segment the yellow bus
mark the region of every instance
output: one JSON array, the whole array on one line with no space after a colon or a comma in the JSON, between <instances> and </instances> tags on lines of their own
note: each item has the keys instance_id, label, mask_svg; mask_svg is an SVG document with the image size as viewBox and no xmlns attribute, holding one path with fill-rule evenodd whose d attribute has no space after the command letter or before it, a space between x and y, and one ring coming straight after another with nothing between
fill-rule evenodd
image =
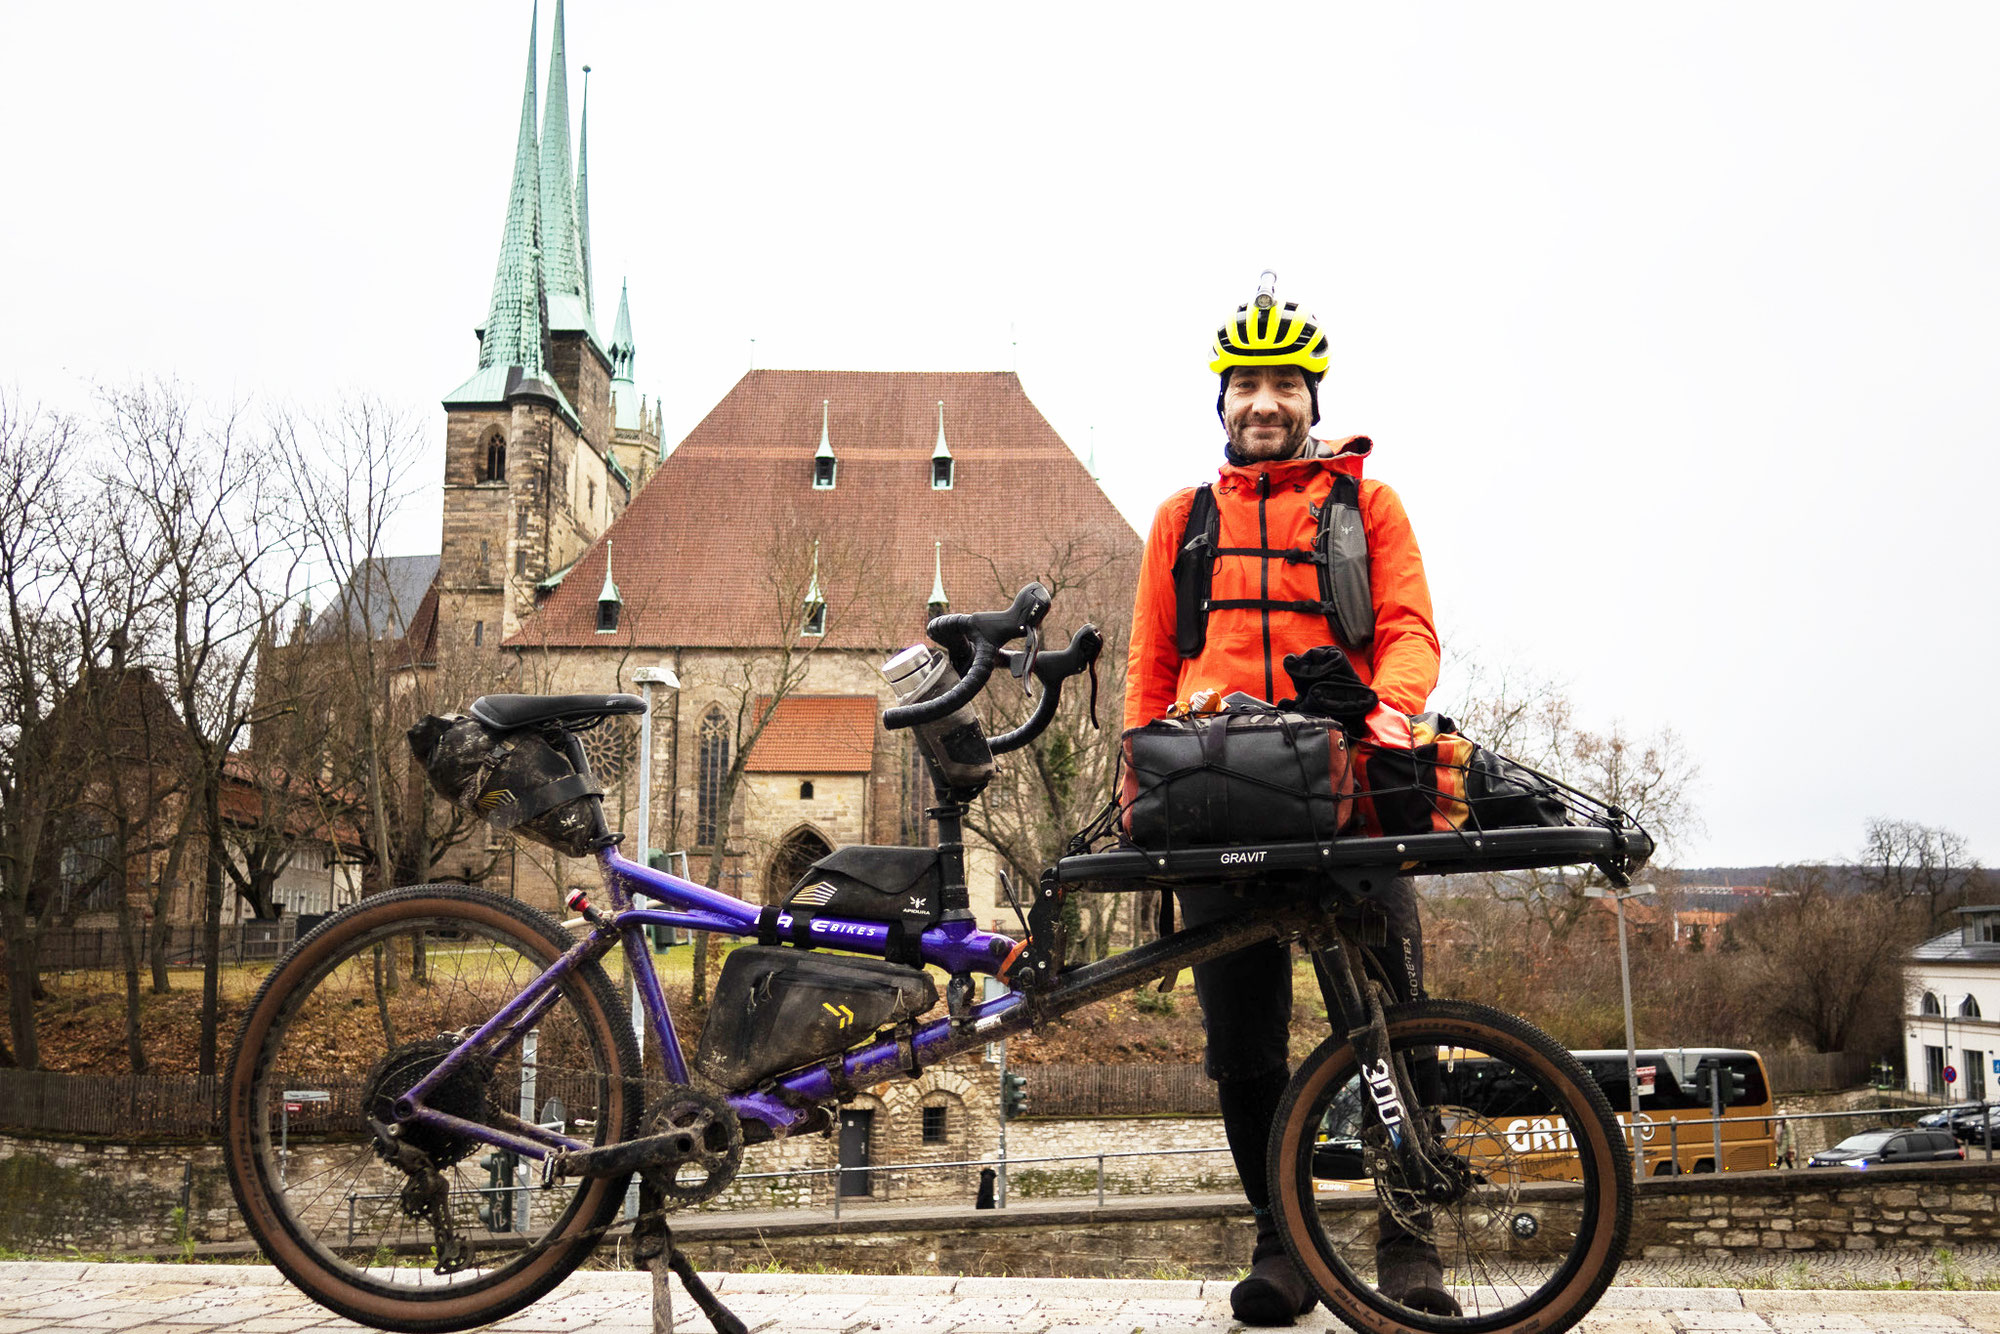
<instances>
[{"instance_id":1,"label":"yellow bus","mask_svg":"<svg viewBox=\"0 0 2000 1334\"><path fill-rule=\"evenodd\" d=\"M1634 1153L1643 1159L1645 1176L1716 1171L1717 1128L1711 1111L1712 1081L1720 1080L1724 1104L1720 1130L1722 1171L1763 1170L1776 1164L1776 1115L1764 1066L1756 1052L1736 1049L1680 1048L1638 1052L1639 1132L1633 1137L1625 1051L1587 1050L1573 1053L1602 1087ZM1574 1143L1568 1126L1535 1083L1512 1067L1470 1050L1439 1051L1440 1104L1452 1148L1485 1176L1523 1181L1574 1180ZM1324 1122L1313 1174L1322 1193L1373 1188L1362 1167L1360 1090L1357 1082L1337 1094Z\"/></svg>"}]
</instances>

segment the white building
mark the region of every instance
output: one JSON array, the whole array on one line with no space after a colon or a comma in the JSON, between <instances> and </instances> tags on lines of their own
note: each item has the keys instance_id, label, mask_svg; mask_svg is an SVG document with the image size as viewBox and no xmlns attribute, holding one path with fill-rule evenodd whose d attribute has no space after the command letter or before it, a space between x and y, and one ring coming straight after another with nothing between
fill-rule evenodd
<instances>
[{"instance_id":1,"label":"white building","mask_svg":"<svg viewBox=\"0 0 2000 1334\"><path fill-rule=\"evenodd\" d=\"M1909 1089L1944 1101L1977 1100L2000 1096L2000 904L1957 909L1960 927L1924 942L1911 953L1906 966L1905 1067Z\"/></svg>"}]
</instances>

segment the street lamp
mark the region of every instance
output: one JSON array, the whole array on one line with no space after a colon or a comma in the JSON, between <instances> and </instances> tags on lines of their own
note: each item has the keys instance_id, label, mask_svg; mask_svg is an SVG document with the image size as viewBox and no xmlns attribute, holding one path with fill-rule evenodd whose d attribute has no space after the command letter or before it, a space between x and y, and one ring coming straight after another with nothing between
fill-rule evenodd
<instances>
[{"instance_id":1,"label":"street lamp","mask_svg":"<svg viewBox=\"0 0 2000 1334\"><path fill-rule=\"evenodd\" d=\"M1642 1141L1640 1131L1639 1089L1636 1074L1636 1051L1630 982L1626 924L1622 903L1628 899L1652 896L1657 891L1652 884L1631 885L1622 894L1615 887L1585 888L1585 897L1611 899L1617 916L1627 1054L1628 1091L1630 1102L1630 1127L1633 1139L1635 1180L1643 1180L1645 1175Z\"/></svg>"}]
</instances>

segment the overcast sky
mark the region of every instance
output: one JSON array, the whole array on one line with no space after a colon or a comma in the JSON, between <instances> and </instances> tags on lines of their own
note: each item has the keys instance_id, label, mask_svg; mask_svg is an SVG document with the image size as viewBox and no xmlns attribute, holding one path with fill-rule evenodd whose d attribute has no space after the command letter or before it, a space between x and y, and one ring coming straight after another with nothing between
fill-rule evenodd
<instances>
[{"instance_id":1,"label":"overcast sky","mask_svg":"<svg viewBox=\"0 0 2000 1334\"><path fill-rule=\"evenodd\" d=\"M1995 372L2000 343L1999 7L1990 4L1334 5L693 6L575 0L566 7L572 114L589 63L592 253L603 329L629 276L640 388L663 399L669 439L684 435L752 363L764 367L1018 370L1028 392L1142 530L1165 493L1208 475L1220 456L1207 342L1265 266L1330 328L1324 432L1375 437L1371 472L1401 492L1423 544L1443 637L1453 650L1565 682L1586 723L1678 731L1700 758L1706 834L1674 849L1681 864L1746 864L1852 855L1871 815L1947 825L2000 860L1988 706L1995 680ZM322 402L357 387L410 407L442 450L442 396L474 370L508 185L530 19L527 0L379 5L113 3L0 8L0 79L13 131L0 245L10 260L0 375L29 398L74 407L95 382L168 372L215 400ZM414 504L405 549L437 550L434 492ZM545 89L553 3L542 4L539 81Z\"/></svg>"}]
</instances>

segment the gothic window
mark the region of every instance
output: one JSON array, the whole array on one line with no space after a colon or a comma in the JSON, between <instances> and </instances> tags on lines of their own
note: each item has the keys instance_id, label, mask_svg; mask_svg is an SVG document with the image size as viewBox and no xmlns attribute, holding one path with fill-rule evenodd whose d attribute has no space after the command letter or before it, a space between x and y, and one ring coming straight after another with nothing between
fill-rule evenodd
<instances>
[{"instance_id":1,"label":"gothic window","mask_svg":"<svg viewBox=\"0 0 2000 1334\"><path fill-rule=\"evenodd\" d=\"M1964 1018L1973 1019L1978 1019L1982 1017L1979 1005L1972 995L1968 994L1959 1008L1959 1015Z\"/></svg>"},{"instance_id":2,"label":"gothic window","mask_svg":"<svg viewBox=\"0 0 2000 1334\"><path fill-rule=\"evenodd\" d=\"M505 480L506 466L506 445L504 437L496 432L487 438L480 480L487 482L499 482Z\"/></svg>"},{"instance_id":3,"label":"gothic window","mask_svg":"<svg viewBox=\"0 0 2000 1334\"><path fill-rule=\"evenodd\" d=\"M719 706L712 706L699 725L696 845L710 848L717 842L723 782L729 763L730 738L726 719Z\"/></svg>"},{"instance_id":4,"label":"gothic window","mask_svg":"<svg viewBox=\"0 0 2000 1334\"><path fill-rule=\"evenodd\" d=\"M937 457L932 459L932 486L934 490L951 490L953 483L953 459L949 457Z\"/></svg>"},{"instance_id":5,"label":"gothic window","mask_svg":"<svg viewBox=\"0 0 2000 1334\"><path fill-rule=\"evenodd\" d=\"M833 489L835 484L837 460L831 457L819 457L814 460L813 489Z\"/></svg>"},{"instance_id":6,"label":"gothic window","mask_svg":"<svg viewBox=\"0 0 2000 1334\"><path fill-rule=\"evenodd\" d=\"M801 782L799 790L799 799L803 801L814 799L814 784L808 780Z\"/></svg>"}]
</instances>

